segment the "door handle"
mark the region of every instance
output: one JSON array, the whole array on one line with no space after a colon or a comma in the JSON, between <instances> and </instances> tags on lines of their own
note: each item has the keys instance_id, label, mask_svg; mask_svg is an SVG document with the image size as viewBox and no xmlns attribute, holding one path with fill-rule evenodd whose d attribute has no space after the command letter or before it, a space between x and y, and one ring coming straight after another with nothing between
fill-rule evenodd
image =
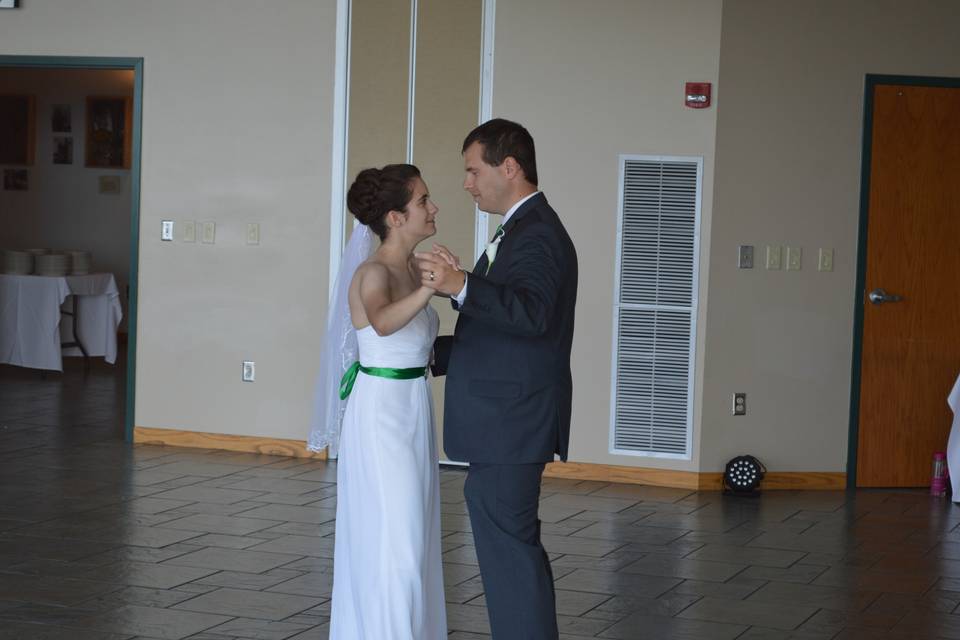
<instances>
[{"instance_id":1,"label":"door handle","mask_svg":"<svg viewBox=\"0 0 960 640\"><path fill-rule=\"evenodd\" d=\"M878 288L868 293L868 297L870 302L876 305L887 302L898 302L903 299L900 295L892 294L887 294L884 289Z\"/></svg>"}]
</instances>

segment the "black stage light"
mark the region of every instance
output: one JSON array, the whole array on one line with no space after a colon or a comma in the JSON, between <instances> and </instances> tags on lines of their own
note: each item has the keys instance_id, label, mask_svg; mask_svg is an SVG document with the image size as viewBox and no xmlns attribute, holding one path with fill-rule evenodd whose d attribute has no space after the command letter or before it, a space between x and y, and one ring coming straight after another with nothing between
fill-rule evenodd
<instances>
[{"instance_id":1,"label":"black stage light","mask_svg":"<svg viewBox=\"0 0 960 640\"><path fill-rule=\"evenodd\" d=\"M749 455L742 455L734 458L727 463L723 477L724 493L729 494L754 497L759 495L759 486L766 472L764 465L756 457Z\"/></svg>"}]
</instances>

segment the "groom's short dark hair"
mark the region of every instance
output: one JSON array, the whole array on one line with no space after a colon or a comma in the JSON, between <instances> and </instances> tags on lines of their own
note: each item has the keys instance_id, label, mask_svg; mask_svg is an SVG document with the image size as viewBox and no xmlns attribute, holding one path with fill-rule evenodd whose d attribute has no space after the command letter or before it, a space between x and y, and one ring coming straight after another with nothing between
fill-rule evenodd
<instances>
[{"instance_id":1,"label":"groom's short dark hair","mask_svg":"<svg viewBox=\"0 0 960 640\"><path fill-rule=\"evenodd\" d=\"M507 157L513 157L524 172L527 181L537 187L538 181L534 141L528 130L518 123L500 118L496 118L479 125L468 134L462 145L462 154L476 141L483 146L483 161L492 166L500 166Z\"/></svg>"}]
</instances>

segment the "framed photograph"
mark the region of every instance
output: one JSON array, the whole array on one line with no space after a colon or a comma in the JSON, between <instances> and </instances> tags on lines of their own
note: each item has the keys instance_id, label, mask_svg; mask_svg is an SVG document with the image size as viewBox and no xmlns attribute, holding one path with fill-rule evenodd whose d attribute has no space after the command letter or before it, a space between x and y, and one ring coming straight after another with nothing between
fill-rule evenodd
<instances>
[{"instance_id":1,"label":"framed photograph","mask_svg":"<svg viewBox=\"0 0 960 640\"><path fill-rule=\"evenodd\" d=\"M0 164L15 165L32 165L34 161L36 120L35 97L31 95L0 95Z\"/></svg>"},{"instance_id":2,"label":"framed photograph","mask_svg":"<svg viewBox=\"0 0 960 640\"><path fill-rule=\"evenodd\" d=\"M122 176L114 175L107 176L99 176L99 193L107 195L118 195L122 193L123 189L123 185Z\"/></svg>"},{"instance_id":3,"label":"framed photograph","mask_svg":"<svg viewBox=\"0 0 960 640\"><path fill-rule=\"evenodd\" d=\"M65 136L54 136L53 141L54 146L53 157L53 163L66 165L73 164L73 138Z\"/></svg>"},{"instance_id":4,"label":"framed photograph","mask_svg":"<svg viewBox=\"0 0 960 640\"><path fill-rule=\"evenodd\" d=\"M21 0L0 0L0 9L9 9L18 8Z\"/></svg>"},{"instance_id":5,"label":"framed photograph","mask_svg":"<svg viewBox=\"0 0 960 640\"><path fill-rule=\"evenodd\" d=\"M125 169L130 167L132 136L132 101L130 97L118 97L92 96L86 100L86 167L119 168Z\"/></svg>"},{"instance_id":6,"label":"framed photograph","mask_svg":"<svg viewBox=\"0 0 960 640\"><path fill-rule=\"evenodd\" d=\"M29 184L28 169L4 169L3 178L3 189L9 191L27 191Z\"/></svg>"},{"instance_id":7,"label":"framed photograph","mask_svg":"<svg viewBox=\"0 0 960 640\"><path fill-rule=\"evenodd\" d=\"M72 114L71 105L67 104L62 104L58 105L54 105L51 118L52 131L56 133L68 133L72 132Z\"/></svg>"}]
</instances>

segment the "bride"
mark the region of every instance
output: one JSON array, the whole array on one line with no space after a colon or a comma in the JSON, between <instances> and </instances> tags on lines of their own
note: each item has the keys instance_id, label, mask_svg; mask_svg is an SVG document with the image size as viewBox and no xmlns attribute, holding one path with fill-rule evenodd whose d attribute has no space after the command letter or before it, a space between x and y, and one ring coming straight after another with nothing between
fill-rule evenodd
<instances>
[{"instance_id":1,"label":"bride","mask_svg":"<svg viewBox=\"0 0 960 640\"><path fill-rule=\"evenodd\" d=\"M316 451L328 445L334 454L339 449L337 468L337 504L330 640L440 640L447 637L440 542L440 510L438 458L431 396L425 373L439 325L437 314L428 304L436 290L423 285L412 253L421 241L435 234L437 209L416 166L397 164L361 171L347 194L347 206L361 224L355 229L344 256L331 309L318 389L317 418L307 446ZM372 253L372 232L381 238L381 245ZM338 426L342 421L342 435L338 438Z\"/></svg>"}]
</instances>

